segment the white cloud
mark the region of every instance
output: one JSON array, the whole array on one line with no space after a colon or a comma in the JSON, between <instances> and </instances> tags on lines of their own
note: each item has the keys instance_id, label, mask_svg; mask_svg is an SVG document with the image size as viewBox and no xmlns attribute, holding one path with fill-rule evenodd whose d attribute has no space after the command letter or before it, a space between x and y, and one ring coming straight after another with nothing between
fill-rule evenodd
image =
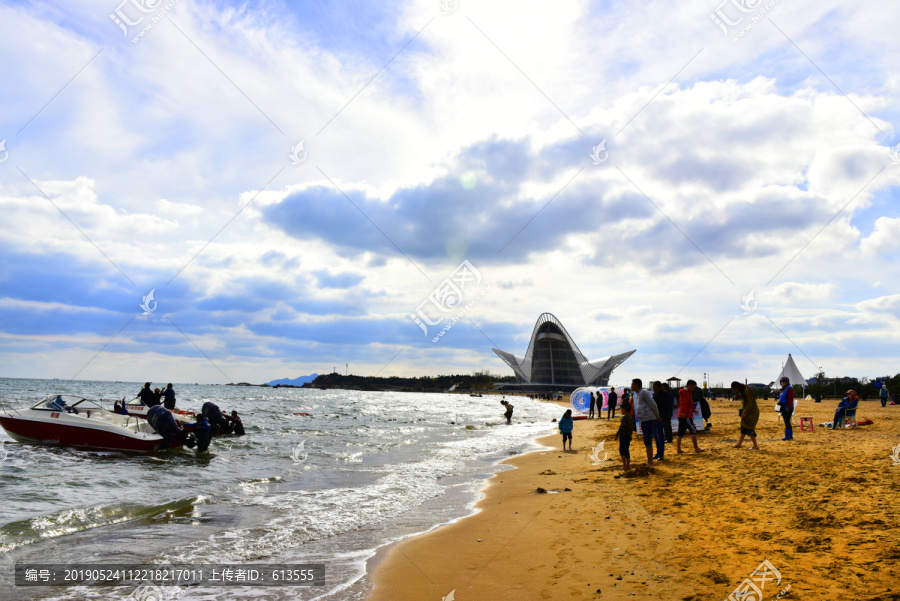
<instances>
[{"instance_id":1,"label":"white cloud","mask_svg":"<svg viewBox=\"0 0 900 601\"><path fill-rule=\"evenodd\" d=\"M267 320L301 321L392 316L401 322L433 287L378 231L364 247L341 243L341 235L377 224L436 282L463 257L494 245L472 259L497 286L472 311L487 332L527 339L537 314L552 309L591 355L640 348L626 369L675 371L739 310L740 297L755 287L760 304L806 348L824 335L865 338L877 320L897 313L886 300L865 300L871 281L881 281L886 299L895 291L882 275L892 269L900 241L900 217L877 214L900 180L900 169L887 169L861 193L865 182L889 162L885 152L897 130L896 67L891 47L900 6L885 1L855 6L833 1L779 3L765 20L736 45L728 42L707 18L715 3L551 4L533 2L461 3L458 12L440 17L438 3L407 3L396 10L391 52L368 53L369 48L308 41L272 7L253 12L226 4L180 3L136 45L122 39L102 1L57 6L0 7L0 55L10 82L0 94L0 138L9 138L10 159L0 166L0 239L19 256L52 257L61 265L100 266L97 278L118 277L73 225L21 177L16 166L29 175L102 251L139 284L126 294L143 295L191 262L164 298L184 312L224 298L238 297L235 324L197 335L204 347L235 354L229 372L234 379L259 379L255 352L267 353L282 370L281 338L256 335L246 327ZM354 209L337 193L327 210L350 209L337 230L292 237L264 219L266 209L314 185L331 186L322 171L347 193L364 190L373 203ZM750 318L729 326L695 364L728 356L730 370L764 370L734 350L753 339L773 362L786 340L775 330L763 335ZM476 191L495 186L504 193L474 202L462 195L405 205L411 195L465 169L477 172ZM475 345L433 354L453 366L504 368ZM359 286L347 289L321 287L312 272L366 274ZM490 167L471 150L492 141L510 142ZM15 132L102 47L103 51L16 137ZM590 166L589 149L606 137L611 158L603 166ZM363 85L433 16L435 20L362 91ZM23 312L35 301L61 312L67 304L23 297L9 299ZM285 296L334 305L334 315L310 315L326 305L292 306ZM291 167L287 152L305 138L308 161ZM441 251L418 257L408 230ZM426 373L427 359L419 356L393 368ZM537 212L583 164L587 169L537 216ZM533 217L513 246L498 255L494 249ZM784 36L788 35L846 94L842 95ZM362 337L352 347L364 358L375 352ZM677 229L632 186L623 172L677 225ZM314 220L317 207L299 205L300 219ZM820 346L841 361L850 347ZM447 216L461 217L457 228L441 228ZM33 287L52 286L37 269ZM96 372L114 378L112 362Z\"/></svg>"},{"instance_id":2,"label":"white cloud","mask_svg":"<svg viewBox=\"0 0 900 601\"><path fill-rule=\"evenodd\" d=\"M860 241L860 248L863 254L870 257L874 255L882 255L895 252L900 248L900 218L880 217L875 221L874 228L871 234Z\"/></svg>"}]
</instances>

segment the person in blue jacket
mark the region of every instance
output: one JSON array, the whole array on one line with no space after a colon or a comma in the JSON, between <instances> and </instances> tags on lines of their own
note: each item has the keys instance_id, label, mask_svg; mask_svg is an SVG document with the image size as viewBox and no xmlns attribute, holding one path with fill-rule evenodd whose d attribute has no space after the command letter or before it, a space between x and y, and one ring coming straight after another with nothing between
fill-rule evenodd
<instances>
[{"instance_id":1,"label":"person in blue jacket","mask_svg":"<svg viewBox=\"0 0 900 601\"><path fill-rule=\"evenodd\" d=\"M843 422L846 413L848 409L852 409L858 405L859 400L856 392L852 389L847 391L847 394L839 404L836 411L832 425L830 429L837 429L839 423Z\"/></svg>"},{"instance_id":2,"label":"person in blue jacket","mask_svg":"<svg viewBox=\"0 0 900 601\"><path fill-rule=\"evenodd\" d=\"M794 390L788 377L784 376L780 379L782 389L779 395L778 406L785 425L785 435L782 441L788 441L793 440L793 433L791 419L794 408Z\"/></svg>"},{"instance_id":3,"label":"person in blue jacket","mask_svg":"<svg viewBox=\"0 0 900 601\"><path fill-rule=\"evenodd\" d=\"M569 445L569 451L572 451L572 435L574 424L572 416L572 410L567 410L562 418L560 418L558 425L560 431L562 435L563 445L563 451L566 451L566 442L568 439Z\"/></svg>"}]
</instances>

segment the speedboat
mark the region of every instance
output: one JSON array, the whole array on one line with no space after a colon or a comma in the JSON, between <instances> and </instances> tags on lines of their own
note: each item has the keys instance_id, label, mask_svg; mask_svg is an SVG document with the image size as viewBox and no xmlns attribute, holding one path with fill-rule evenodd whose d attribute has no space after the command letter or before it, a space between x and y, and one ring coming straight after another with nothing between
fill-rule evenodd
<instances>
[{"instance_id":1,"label":"speedboat","mask_svg":"<svg viewBox=\"0 0 900 601\"><path fill-rule=\"evenodd\" d=\"M114 413L102 407L99 402L73 395L50 395L28 409L0 408L0 424L12 438L19 442L56 444L83 448L111 450L135 453L152 453L156 451L181 447L185 443L178 437L163 437L155 430L147 419Z\"/></svg>"}]
</instances>

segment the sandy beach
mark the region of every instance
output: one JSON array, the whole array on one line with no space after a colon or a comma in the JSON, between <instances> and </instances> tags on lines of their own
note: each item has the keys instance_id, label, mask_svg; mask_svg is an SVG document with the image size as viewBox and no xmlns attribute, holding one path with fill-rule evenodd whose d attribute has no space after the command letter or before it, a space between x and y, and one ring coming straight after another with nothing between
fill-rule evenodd
<instances>
[{"instance_id":1,"label":"sandy beach","mask_svg":"<svg viewBox=\"0 0 900 601\"><path fill-rule=\"evenodd\" d=\"M725 599L767 559L781 576L763 582L762 598L900 600L900 465L893 467L890 455L900 441L900 406L881 407L878 401L861 402L857 418L875 420L873 425L832 432L818 425L831 420L837 401L800 402L798 416L813 416L815 432L795 431L793 442L781 442L783 431L772 401L760 401L761 417L757 428L761 452L732 448L738 437L738 402L712 401L712 431L698 436L707 453L675 455L673 445L667 445L666 458L651 474L639 468L647 463L642 441L636 436L631 445L633 477L622 477L613 420L576 421L573 453L562 452L558 434L539 440L552 447L507 460L517 469L500 472L489 481L475 515L392 546L374 571L371 601L585 599L653 599L678 600ZM608 460L594 467L590 451L600 441L605 441ZM687 437L683 449L692 448Z\"/></svg>"}]
</instances>

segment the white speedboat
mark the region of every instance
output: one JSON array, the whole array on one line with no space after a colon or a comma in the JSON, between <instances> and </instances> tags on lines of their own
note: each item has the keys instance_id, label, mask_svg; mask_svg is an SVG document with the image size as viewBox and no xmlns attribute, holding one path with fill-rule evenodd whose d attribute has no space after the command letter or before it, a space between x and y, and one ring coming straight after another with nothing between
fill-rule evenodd
<instances>
[{"instance_id":1,"label":"white speedboat","mask_svg":"<svg viewBox=\"0 0 900 601\"><path fill-rule=\"evenodd\" d=\"M27 409L0 408L0 424L12 438L20 442L56 444L84 448L101 449L138 453L150 453L160 450L182 447L183 442L174 436L168 440L156 432L147 419L118 414L103 408L99 402L72 395L51 395Z\"/></svg>"}]
</instances>

